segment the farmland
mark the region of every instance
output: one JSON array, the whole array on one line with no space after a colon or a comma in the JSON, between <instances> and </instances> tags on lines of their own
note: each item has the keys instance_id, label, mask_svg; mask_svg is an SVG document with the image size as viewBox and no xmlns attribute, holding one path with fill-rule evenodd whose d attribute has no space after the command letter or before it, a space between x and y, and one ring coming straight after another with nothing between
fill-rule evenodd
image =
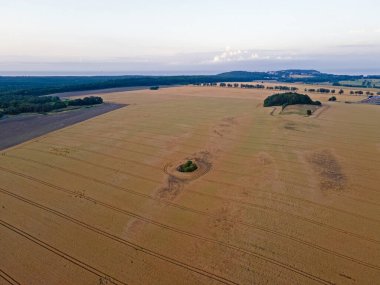
<instances>
[{"instance_id":1,"label":"farmland","mask_svg":"<svg viewBox=\"0 0 380 285\"><path fill-rule=\"evenodd\" d=\"M0 150L16 145L23 142L45 134L88 119L95 116L123 107L125 105L113 104L104 104L102 105L94 106L78 107L58 112L54 112L47 114L26 114L18 115L6 118L2 118L0 121L0 132L2 135L0 139Z\"/></svg>"},{"instance_id":2,"label":"farmland","mask_svg":"<svg viewBox=\"0 0 380 285\"><path fill-rule=\"evenodd\" d=\"M375 284L380 278L380 193L378 188L380 171L380 113L379 106L343 103L362 100L366 96L350 96L348 87L342 95L336 95L339 102L327 102L330 95L303 91L308 86L294 84L304 93L324 104L309 117L295 114L280 114L280 107L263 108L263 100L276 91L270 90L191 86L101 94L105 102L127 106L34 139L2 151L0 157L0 284L269 284ZM174 169L188 160L195 161L199 169L190 173L178 173Z\"/></svg>"},{"instance_id":3,"label":"farmland","mask_svg":"<svg viewBox=\"0 0 380 285\"><path fill-rule=\"evenodd\" d=\"M345 86L360 87L367 87L372 88L370 87L376 88L380 88L380 79L376 78L378 79L360 79L344 81L340 81L339 83Z\"/></svg>"}]
</instances>

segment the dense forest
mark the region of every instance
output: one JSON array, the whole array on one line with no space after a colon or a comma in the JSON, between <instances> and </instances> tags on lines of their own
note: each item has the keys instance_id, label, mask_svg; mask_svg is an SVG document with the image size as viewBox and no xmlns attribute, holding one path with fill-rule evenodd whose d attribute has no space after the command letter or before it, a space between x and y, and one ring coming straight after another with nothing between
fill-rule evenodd
<instances>
[{"instance_id":1,"label":"dense forest","mask_svg":"<svg viewBox=\"0 0 380 285\"><path fill-rule=\"evenodd\" d=\"M62 101L59 97L53 96L28 96L24 95L20 96L11 96L9 95L4 97L0 96L0 117L6 114L11 115L16 115L22 113L42 113L51 112L51 111L65 108L69 106L79 106L94 105L103 103L103 99L100 97L96 97L92 96L81 99L68 100Z\"/></svg>"},{"instance_id":2,"label":"dense forest","mask_svg":"<svg viewBox=\"0 0 380 285\"><path fill-rule=\"evenodd\" d=\"M11 95L25 95L34 96L49 95L57 93L76 91L95 90L111 88L127 87L144 86L177 85L220 82L222 80L217 76L110 76L108 77L0 77L0 96ZM223 81L233 81L237 78L231 77ZM261 77L255 77L254 79L261 80Z\"/></svg>"},{"instance_id":3,"label":"dense forest","mask_svg":"<svg viewBox=\"0 0 380 285\"><path fill-rule=\"evenodd\" d=\"M317 83L328 82L332 84L339 84L340 81L362 79L362 76L337 75L321 73L317 71L309 70L284 70L286 71L266 72L253 72L237 71L224 73L216 75L176 76L62 76L56 77L52 76L48 77L0 77L0 96L12 96L19 95L34 96L49 95L57 93L76 91L93 90L112 88L142 86L178 85L207 83L212 84L218 82L243 82L269 80L275 80L281 82L292 82ZM300 73L303 77L293 77Z\"/></svg>"}]
</instances>

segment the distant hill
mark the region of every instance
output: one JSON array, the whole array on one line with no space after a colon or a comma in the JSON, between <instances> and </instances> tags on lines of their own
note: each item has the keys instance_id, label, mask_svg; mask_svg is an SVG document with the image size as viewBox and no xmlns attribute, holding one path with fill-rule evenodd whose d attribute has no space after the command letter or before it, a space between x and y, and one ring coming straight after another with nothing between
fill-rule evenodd
<instances>
[{"instance_id":1,"label":"distant hill","mask_svg":"<svg viewBox=\"0 0 380 285\"><path fill-rule=\"evenodd\" d=\"M65 92L95 90L104 89L142 86L179 85L208 83L225 82L244 82L270 80L275 80L280 82L291 83L297 82L306 83L327 83L339 86L341 81L353 81L363 79L365 76L336 75L332 74L322 73L316 70L289 69L285 70L266 72L232 71L214 75L163 76L141 76L137 75L129 76L93 76L49 77L35 77L31 76L19 77L14 77L0 76L0 101L7 102L11 100L16 96L39 96ZM366 76L367 80L371 77Z\"/></svg>"},{"instance_id":2,"label":"distant hill","mask_svg":"<svg viewBox=\"0 0 380 285\"><path fill-rule=\"evenodd\" d=\"M322 74L322 73L316 70L308 70L294 69L290 69L288 70L273 71L265 72L257 72L237 71L233 71L219 74L216 76L223 77L255 77L259 76L266 77L276 77L280 76L281 77L285 76L289 77L295 75L314 76L318 76Z\"/></svg>"},{"instance_id":3,"label":"distant hill","mask_svg":"<svg viewBox=\"0 0 380 285\"><path fill-rule=\"evenodd\" d=\"M322 73L316 70L310 70L292 69L288 69L290 70L285 70L269 72L271 74L276 75L281 77L298 78L307 77L311 77L320 76L321 74Z\"/></svg>"},{"instance_id":4,"label":"distant hill","mask_svg":"<svg viewBox=\"0 0 380 285\"><path fill-rule=\"evenodd\" d=\"M218 74L217 77L222 78L234 78L240 80L250 81L259 80L276 80L282 82L287 82L292 83L296 82L311 83L325 83L338 84L339 81L350 80L355 80L363 78L362 74L358 76L342 75L336 75L332 74L322 73L316 70L288 69L290 70L286 70L263 72L234 71Z\"/></svg>"},{"instance_id":5,"label":"distant hill","mask_svg":"<svg viewBox=\"0 0 380 285\"><path fill-rule=\"evenodd\" d=\"M231 76L238 77L255 76L265 76L269 74L266 72L257 72L239 71L229 71L231 72L220 73L222 74L217 74L218 77L227 77Z\"/></svg>"}]
</instances>

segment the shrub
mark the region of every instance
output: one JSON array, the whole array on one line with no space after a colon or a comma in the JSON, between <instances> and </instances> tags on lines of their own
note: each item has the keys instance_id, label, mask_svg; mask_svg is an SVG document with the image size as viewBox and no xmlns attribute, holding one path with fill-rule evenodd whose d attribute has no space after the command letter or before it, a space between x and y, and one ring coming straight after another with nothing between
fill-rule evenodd
<instances>
[{"instance_id":1,"label":"shrub","mask_svg":"<svg viewBox=\"0 0 380 285\"><path fill-rule=\"evenodd\" d=\"M189 160L187 162L179 166L178 169L181 172L192 172L199 168L198 167L193 161Z\"/></svg>"},{"instance_id":2,"label":"shrub","mask_svg":"<svg viewBox=\"0 0 380 285\"><path fill-rule=\"evenodd\" d=\"M159 90L159 86L153 86L149 88L151 89L149 90Z\"/></svg>"},{"instance_id":3,"label":"shrub","mask_svg":"<svg viewBox=\"0 0 380 285\"><path fill-rule=\"evenodd\" d=\"M308 109L307 112L308 117L309 116L312 115L312 111Z\"/></svg>"},{"instance_id":4,"label":"shrub","mask_svg":"<svg viewBox=\"0 0 380 285\"><path fill-rule=\"evenodd\" d=\"M318 89L317 88L317 92L322 93L330 93L330 89L322 88Z\"/></svg>"},{"instance_id":5,"label":"shrub","mask_svg":"<svg viewBox=\"0 0 380 285\"><path fill-rule=\"evenodd\" d=\"M264 100L264 107L275 106L283 106L284 104L289 105L301 104L316 105L320 105L322 104L318 101L312 101L310 97L307 95L300 94L296 93L283 93L279 94L275 94L268 97Z\"/></svg>"},{"instance_id":6,"label":"shrub","mask_svg":"<svg viewBox=\"0 0 380 285\"><path fill-rule=\"evenodd\" d=\"M336 101L336 97L334 96L333 96L329 98L328 101Z\"/></svg>"}]
</instances>

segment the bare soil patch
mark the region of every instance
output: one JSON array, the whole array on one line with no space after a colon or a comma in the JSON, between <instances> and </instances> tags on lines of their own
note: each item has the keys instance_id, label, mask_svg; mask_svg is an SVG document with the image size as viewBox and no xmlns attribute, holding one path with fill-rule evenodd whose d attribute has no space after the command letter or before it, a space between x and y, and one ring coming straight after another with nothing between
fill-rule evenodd
<instances>
[{"instance_id":1,"label":"bare soil patch","mask_svg":"<svg viewBox=\"0 0 380 285\"><path fill-rule=\"evenodd\" d=\"M320 186L321 190L326 190L341 191L345 189L346 183L346 178L338 161L334 154L328 150L318 150L320 151L315 151L308 155L307 159L319 176L320 178Z\"/></svg>"},{"instance_id":2,"label":"bare soil patch","mask_svg":"<svg viewBox=\"0 0 380 285\"><path fill-rule=\"evenodd\" d=\"M282 115L289 115L294 114L307 116L307 110L311 110L312 114L313 113L319 109L320 108L321 108L320 106L312 105L289 105L285 107L281 112Z\"/></svg>"},{"instance_id":3,"label":"bare soil patch","mask_svg":"<svg viewBox=\"0 0 380 285\"><path fill-rule=\"evenodd\" d=\"M43 135L56 130L81 122L96 116L112 111L127 106L123 104L103 103L105 104L88 108L83 108L62 112L45 115L39 114L35 114L19 115L8 118L0 119L0 150L5 149L24 142Z\"/></svg>"}]
</instances>

